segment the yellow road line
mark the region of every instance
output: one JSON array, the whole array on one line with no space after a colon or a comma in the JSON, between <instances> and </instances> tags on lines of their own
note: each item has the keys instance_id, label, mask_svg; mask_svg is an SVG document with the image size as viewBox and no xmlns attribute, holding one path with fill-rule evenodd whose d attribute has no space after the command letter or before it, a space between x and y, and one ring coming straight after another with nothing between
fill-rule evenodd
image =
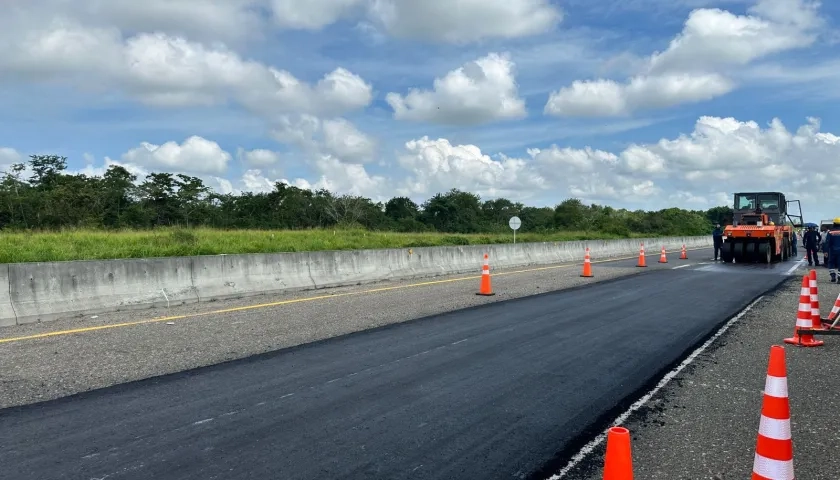
<instances>
[{"instance_id":1,"label":"yellow road line","mask_svg":"<svg viewBox=\"0 0 840 480\"><path fill-rule=\"evenodd\" d=\"M305 297L268 303L256 304L202 312L111 324L73 329L53 331L18 337L0 338L0 344L32 340L56 336L60 336L134 326L215 315L308 302L358 295L369 294L401 289L429 286L463 281L480 279L482 275L473 275L469 276L421 282L403 285L376 288L357 291ZM580 264L575 263L531 268L491 274L495 276L501 276L575 267ZM612 258L604 260L592 261L593 264L636 259L637 256ZM705 249L709 247L686 249L689 251ZM645 255L658 257L659 253Z\"/></svg>"}]
</instances>

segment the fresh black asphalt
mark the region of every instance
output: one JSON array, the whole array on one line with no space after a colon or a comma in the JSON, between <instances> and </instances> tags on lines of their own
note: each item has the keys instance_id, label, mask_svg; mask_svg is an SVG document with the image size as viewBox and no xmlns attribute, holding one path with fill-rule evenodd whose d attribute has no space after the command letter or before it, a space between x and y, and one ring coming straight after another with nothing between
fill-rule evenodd
<instances>
[{"instance_id":1,"label":"fresh black asphalt","mask_svg":"<svg viewBox=\"0 0 840 480\"><path fill-rule=\"evenodd\" d=\"M758 295L784 281L785 276L670 269L656 270L580 288L491 304L337 338L230 363L122 385L53 401L0 411L0 477L11 479L205 479L523 479L548 463L596 419L643 386Z\"/></svg>"}]
</instances>

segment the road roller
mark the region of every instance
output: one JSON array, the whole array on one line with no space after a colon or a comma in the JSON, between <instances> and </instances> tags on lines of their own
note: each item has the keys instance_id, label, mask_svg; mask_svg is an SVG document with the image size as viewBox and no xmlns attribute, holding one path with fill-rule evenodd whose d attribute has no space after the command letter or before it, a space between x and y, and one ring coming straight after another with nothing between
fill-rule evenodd
<instances>
[{"instance_id":1,"label":"road roller","mask_svg":"<svg viewBox=\"0 0 840 480\"><path fill-rule=\"evenodd\" d=\"M727 263L770 263L787 261L792 255L791 235L794 229L802 228L803 219L799 200L787 200L784 194L779 192L743 192L734 194L733 213L733 224L724 228L724 240L721 251L721 259Z\"/></svg>"}]
</instances>

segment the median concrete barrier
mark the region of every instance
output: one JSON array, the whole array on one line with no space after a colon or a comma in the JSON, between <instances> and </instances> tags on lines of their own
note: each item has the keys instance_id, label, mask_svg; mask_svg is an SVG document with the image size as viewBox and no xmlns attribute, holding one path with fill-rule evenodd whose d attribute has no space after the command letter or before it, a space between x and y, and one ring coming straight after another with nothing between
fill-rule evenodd
<instances>
[{"instance_id":1,"label":"median concrete barrier","mask_svg":"<svg viewBox=\"0 0 840 480\"><path fill-rule=\"evenodd\" d=\"M192 260L192 284L198 293L200 301L209 301L278 292L290 292L316 288L310 273L307 253L289 253L287 254L253 254L186 257Z\"/></svg>"},{"instance_id":2,"label":"median concrete barrier","mask_svg":"<svg viewBox=\"0 0 840 480\"><path fill-rule=\"evenodd\" d=\"M684 243L688 249L711 246L711 236L563 242L552 242L396 249L227 255L116 260L10 264L0 270L0 326L53 320L58 318L128 309L167 306L257 295L361 284L389 280L418 278L480 271L484 253L489 253L492 268L510 268L582 261L585 249L589 247L593 261L638 254L640 243L644 242L648 253L655 254L664 245L669 252L678 252Z\"/></svg>"},{"instance_id":3,"label":"median concrete barrier","mask_svg":"<svg viewBox=\"0 0 840 480\"><path fill-rule=\"evenodd\" d=\"M188 257L133 259L102 261L81 261L9 264L8 287L11 302L18 324L47 321L78 314L90 314L136 308L178 305L197 302L198 296L192 281L192 259Z\"/></svg>"}]
</instances>

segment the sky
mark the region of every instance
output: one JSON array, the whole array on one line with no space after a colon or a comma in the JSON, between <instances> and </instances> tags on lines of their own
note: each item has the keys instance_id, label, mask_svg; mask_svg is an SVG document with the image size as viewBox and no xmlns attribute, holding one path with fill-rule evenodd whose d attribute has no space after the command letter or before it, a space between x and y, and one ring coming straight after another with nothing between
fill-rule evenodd
<instances>
[{"instance_id":1,"label":"sky","mask_svg":"<svg viewBox=\"0 0 840 480\"><path fill-rule=\"evenodd\" d=\"M737 191L780 191L801 202L806 222L840 216L840 2L795 0L229 0L0 0L5 13L0 19L0 168L41 153L67 156L70 171L95 175L118 163L141 177L160 170L199 176L218 192L270 191L276 181L384 200L405 195L419 202L455 187L488 198L504 197L533 206L552 206L568 198L632 209L690 208L730 205Z\"/></svg>"}]
</instances>

